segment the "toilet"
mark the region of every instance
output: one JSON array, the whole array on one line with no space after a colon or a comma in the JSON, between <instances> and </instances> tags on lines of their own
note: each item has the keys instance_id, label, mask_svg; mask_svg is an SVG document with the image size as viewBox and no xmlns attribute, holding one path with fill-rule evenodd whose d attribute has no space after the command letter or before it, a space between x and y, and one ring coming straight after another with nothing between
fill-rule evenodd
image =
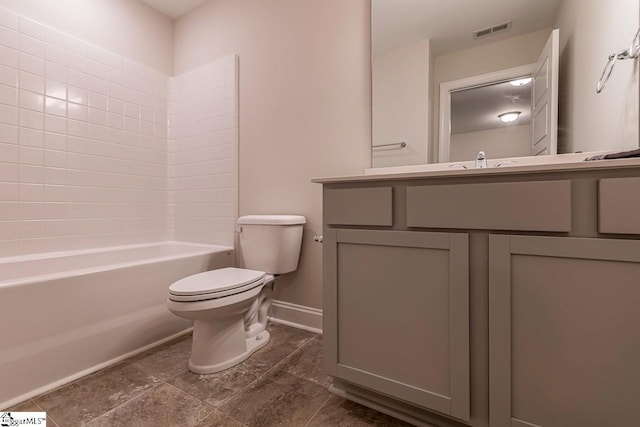
<instances>
[{"instance_id":1,"label":"toilet","mask_svg":"<svg viewBox=\"0 0 640 427\"><path fill-rule=\"evenodd\" d=\"M266 328L268 310L271 305L273 286L278 275L296 271L298 263L302 239L303 226L306 222L305 217L296 215L249 215L238 218L239 245L244 268L229 267L199 273L176 281L169 288L167 307L176 316L194 321L193 337L189 368L193 373L208 374L227 369L243 361L269 342L270 336Z\"/></svg>"}]
</instances>

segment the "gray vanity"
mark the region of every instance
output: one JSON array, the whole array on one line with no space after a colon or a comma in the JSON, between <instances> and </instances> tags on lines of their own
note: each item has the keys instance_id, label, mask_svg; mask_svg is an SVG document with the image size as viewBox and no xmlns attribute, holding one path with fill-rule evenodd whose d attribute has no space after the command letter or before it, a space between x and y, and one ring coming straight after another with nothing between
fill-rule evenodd
<instances>
[{"instance_id":1,"label":"gray vanity","mask_svg":"<svg viewBox=\"0 0 640 427\"><path fill-rule=\"evenodd\" d=\"M581 426L640 426L640 162L632 159L575 164L562 164L498 169L464 170L322 179L324 208L324 352L326 372L334 377L333 392L416 424L444 426Z\"/></svg>"}]
</instances>

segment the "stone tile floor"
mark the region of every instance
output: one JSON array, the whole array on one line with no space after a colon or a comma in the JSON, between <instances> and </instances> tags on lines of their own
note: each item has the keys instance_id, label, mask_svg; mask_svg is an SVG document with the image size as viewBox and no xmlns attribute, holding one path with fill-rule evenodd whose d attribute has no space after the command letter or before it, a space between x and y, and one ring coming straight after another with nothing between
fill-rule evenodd
<instances>
[{"instance_id":1,"label":"stone tile floor","mask_svg":"<svg viewBox=\"0 0 640 427\"><path fill-rule=\"evenodd\" d=\"M242 363L225 371L209 375L192 374L187 367L192 337L186 336L146 352L13 407L9 411L47 411L48 426L67 427L83 425L90 426L194 426L201 427L224 426L403 426L407 424L365 407L330 394L327 389L331 379L323 374L321 363L321 336L297 329L270 323L271 342Z\"/></svg>"}]
</instances>

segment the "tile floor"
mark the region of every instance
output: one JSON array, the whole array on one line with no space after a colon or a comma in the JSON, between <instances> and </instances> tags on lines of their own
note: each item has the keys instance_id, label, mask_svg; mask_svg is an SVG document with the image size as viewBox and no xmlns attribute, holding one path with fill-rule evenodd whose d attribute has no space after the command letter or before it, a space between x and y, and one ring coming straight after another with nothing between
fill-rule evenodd
<instances>
[{"instance_id":1,"label":"tile floor","mask_svg":"<svg viewBox=\"0 0 640 427\"><path fill-rule=\"evenodd\" d=\"M209 375L192 374L187 367L191 343L190 335L156 348L11 408L14 411L47 411L48 426L68 427L82 425L91 426L196 426L200 427L223 426L403 426L407 424L357 404L330 394L326 389L330 382L321 369L321 336L309 332L270 323L271 342L241 364L222 372Z\"/></svg>"}]
</instances>

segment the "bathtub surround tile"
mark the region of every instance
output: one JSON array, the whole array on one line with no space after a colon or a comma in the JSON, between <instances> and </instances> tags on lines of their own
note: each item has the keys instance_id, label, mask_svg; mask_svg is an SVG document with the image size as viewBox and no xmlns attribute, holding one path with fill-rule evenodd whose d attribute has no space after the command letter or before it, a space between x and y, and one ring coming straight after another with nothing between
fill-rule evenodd
<instances>
[{"instance_id":1,"label":"bathtub surround tile","mask_svg":"<svg viewBox=\"0 0 640 427\"><path fill-rule=\"evenodd\" d=\"M309 427L324 427L328 426L337 427L362 427L369 426L392 427L408 427L411 425L356 403L341 398L337 396L332 396L307 425Z\"/></svg>"},{"instance_id":2,"label":"bathtub surround tile","mask_svg":"<svg viewBox=\"0 0 640 427\"><path fill-rule=\"evenodd\" d=\"M168 384L162 384L133 399L86 424L92 427L127 427L133 425L142 427L147 426L151 427L162 426L195 426L213 411L211 407Z\"/></svg>"},{"instance_id":3,"label":"bathtub surround tile","mask_svg":"<svg viewBox=\"0 0 640 427\"><path fill-rule=\"evenodd\" d=\"M238 158L237 121L237 57L230 56L170 79L167 91L155 92L156 100L155 109L161 113L164 107L168 112L167 116L156 113L157 122L163 129L168 118L168 151L174 154L169 160L172 194L179 194L186 191L230 189L234 192L228 209L210 213L210 206L220 201L202 192L203 198L197 201L173 198L171 210L173 214L174 234L177 240L233 245L235 221L237 217ZM225 144L229 146L226 156L221 158L216 149ZM143 83L143 100L151 91L150 85ZM141 113L142 125L151 119L143 109ZM220 138L230 130L226 138ZM213 229L209 224L217 224Z\"/></svg>"},{"instance_id":4,"label":"bathtub surround tile","mask_svg":"<svg viewBox=\"0 0 640 427\"><path fill-rule=\"evenodd\" d=\"M169 217L167 176L168 166L168 77L64 33L0 8L0 142L3 162L17 165L0 172L0 179L4 184L35 183L66 187L70 191L79 189L87 198L74 201L85 206L90 203L104 207L100 227L84 227L75 235L43 235L21 244L6 236L0 236L0 247L15 248L14 252L3 250L3 255L23 255L39 250L74 250L108 244L115 245L172 240L173 220ZM40 221L73 221L83 209L69 209L65 211L45 208ZM52 197L49 192L39 200L28 200L45 204L63 202L61 188ZM84 154L83 163L66 163L68 153ZM181 98L187 106L199 92ZM8 148L6 144L18 144L23 147L16 159L17 148ZM38 149L57 150L44 153L44 160ZM209 237L218 235L219 231L210 231ZM112 190L107 194L98 190ZM31 216L23 220L35 221Z\"/></svg>"},{"instance_id":5,"label":"bathtub surround tile","mask_svg":"<svg viewBox=\"0 0 640 427\"><path fill-rule=\"evenodd\" d=\"M79 380L35 399L36 403L55 419L60 424L66 426L75 426L87 422L113 408L141 394L157 385L159 380L128 363L122 363Z\"/></svg>"}]
</instances>

